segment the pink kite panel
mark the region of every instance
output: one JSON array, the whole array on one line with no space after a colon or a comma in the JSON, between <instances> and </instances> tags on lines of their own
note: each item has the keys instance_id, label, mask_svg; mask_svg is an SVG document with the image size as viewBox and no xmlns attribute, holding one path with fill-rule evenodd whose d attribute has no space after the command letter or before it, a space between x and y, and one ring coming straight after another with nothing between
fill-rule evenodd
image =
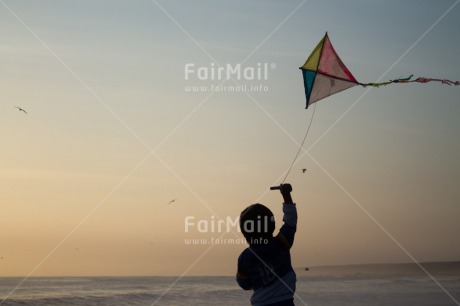
<instances>
[{"instance_id":1,"label":"pink kite panel","mask_svg":"<svg viewBox=\"0 0 460 306\"><path fill-rule=\"evenodd\" d=\"M324 42L322 52L320 58L319 66L317 72L327 74L331 76L335 76L353 82L357 82L357 81L339 57L331 44L328 36L326 36Z\"/></svg>"}]
</instances>

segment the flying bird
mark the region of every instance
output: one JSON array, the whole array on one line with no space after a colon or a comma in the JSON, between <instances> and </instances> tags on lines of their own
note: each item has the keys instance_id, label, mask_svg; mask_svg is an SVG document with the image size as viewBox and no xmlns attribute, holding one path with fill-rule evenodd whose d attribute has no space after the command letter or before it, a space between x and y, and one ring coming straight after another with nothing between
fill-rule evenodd
<instances>
[{"instance_id":1,"label":"flying bird","mask_svg":"<svg viewBox=\"0 0 460 306\"><path fill-rule=\"evenodd\" d=\"M302 172L305 173L307 169L305 167L304 169L303 167Z\"/></svg>"},{"instance_id":2,"label":"flying bird","mask_svg":"<svg viewBox=\"0 0 460 306\"><path fill-rule=\"evenodd\" d=\"M24 112L26 115L27 113L24 109L20 108L22 107L14 106L16 108L20 111Z\"/></svg>"},{"instance_id":3,"label":"flying bird","mask_svg":"<svg viewBox=\"0 0 460 306\"><path fill-rule=\"evenodd\" d=\"M169 205L175 202L177 200L175 199L171 200L168 204Z\"/></svg>"}]
</instances>

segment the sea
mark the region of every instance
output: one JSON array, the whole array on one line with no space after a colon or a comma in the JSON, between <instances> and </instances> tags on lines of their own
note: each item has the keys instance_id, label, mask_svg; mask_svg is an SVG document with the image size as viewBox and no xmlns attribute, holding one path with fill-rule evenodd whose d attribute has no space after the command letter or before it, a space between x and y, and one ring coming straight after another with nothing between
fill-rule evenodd
<instances>
[{"instance_id":1,"label":"sea","mask_svg":"<svg viewBox=\"0 0 460 306\"><path fill-rule=\"evenodd\" d=\"M249 300L252 292L240 289L233 276L208 276L160 277L31 277L26 279L17 277L0 278L0 306L24 305L129 305L250 305ZM389 270L355 269L351 268L339 270L307 268L297 271L297 286L294 300L296 305L428 305L460 305L460 274L452 273L442 273L438 275L428 273L413 273L404 270L400 273L383 272Z\"/></svg>"}]
</instances>

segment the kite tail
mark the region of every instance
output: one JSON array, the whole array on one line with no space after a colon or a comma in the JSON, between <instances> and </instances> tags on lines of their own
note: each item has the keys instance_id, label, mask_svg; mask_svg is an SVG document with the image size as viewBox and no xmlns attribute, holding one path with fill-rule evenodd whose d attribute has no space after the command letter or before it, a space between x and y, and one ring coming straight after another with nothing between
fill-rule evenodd
<instances>
[{"instance_id":1,"label":"kite tail","mask_svg":"<svg viewBox=\"0 0 460 306\"><path fill-rule=\"evenodd\" d=\"M409 77L392 80L386 82L376 83L359 83L358 81L358 84L364 87L370 86L377 87L388 85L394 83L409 83L413 82L424 83L432 82L433 81L440 82L443 84L449 85L453 85L457 86L460 85L460 81L453 81L445 79L436 79L430 78L420 77L414 80L410 80L413 76L414 75L410 75Z\"/></svg>"},{"instance_id":2,"label":"kite tail","mask_svg":"<svg viewBox=\"0 0 460 306\"><path fill-rule=\"evenodd\" d=\"M377 87L388 85L394 83L403 83L414 82L410 80L413 76L414 75L410 75L409 77L392 80L386 82L376 83L359 83L358 81L358 84L364 87L370 86Z\"/></svg>"},{"instance_id":3,"label":"kite tail","mask_svg":"<svg viewBox=\"0 0 460 306\"><path fill-rule=\"evenodd\" d=\"M460 85L460 81L453 81L445 79L436 79L420 77L413 81L414 82L427 83L433 81L441 82L442 84L451 85L457 86Z\"/></svg>"}]
</instances>

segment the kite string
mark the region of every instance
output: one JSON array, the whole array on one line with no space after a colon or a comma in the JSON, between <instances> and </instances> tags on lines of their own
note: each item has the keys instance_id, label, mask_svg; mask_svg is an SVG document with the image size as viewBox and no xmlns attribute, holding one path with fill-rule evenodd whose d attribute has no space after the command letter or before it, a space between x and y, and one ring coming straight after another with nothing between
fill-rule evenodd
<instances>
[{"instance_id":1,"label":"kite string","mask_svg":"<svg viewBox=\"0 0 460 306\"><path fill-rule=\"evenodd\" d=\"M316 108L316 104L315 102L313 109L312 115L305 135L300 145L296 155L295 155L294 159L291 164L281 184L285 184L284 183L288 176L298 157L302 149L309 132L310 128L312 124Z\"/></svg>"}]
</instances>

